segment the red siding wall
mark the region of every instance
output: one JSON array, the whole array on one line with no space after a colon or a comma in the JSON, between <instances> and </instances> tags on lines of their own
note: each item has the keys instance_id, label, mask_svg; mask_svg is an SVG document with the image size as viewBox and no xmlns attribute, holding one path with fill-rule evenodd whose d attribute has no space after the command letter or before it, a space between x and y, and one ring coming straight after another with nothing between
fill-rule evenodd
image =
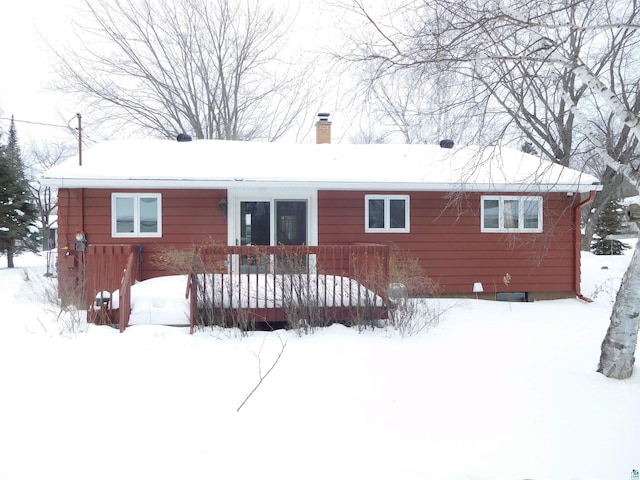
<instances>
[{"instance_id":1,"label":"red siding wall","mask_svg":"<svg viewBox=\"0 0 640 480\"><path fill-rule=\"evenodd\" d=\"M168 274L153 265L152 256L158 252L167 248L185 248L214 240L227 244L227 230L226 219L220 211L219 202L220 198L226 195L226 190L148 190L149 193L162 193L162 238L111 238L111 195L112 191L127 192L132 190L80 189L59 189L59 237L60 247L69 246L73 252L76 231L81 230L86 231L88 244L142 244L142 253L141 278L145 279ZM145 190L134 190L138 193L145 193Z\"/></svg>"},{"instance_id":2,"label":"red siding wall","mask_svg":"<svg viewBox=\"0 0 640 480\"><path fill-rule=\"evenodd\" d=\"M412 251L412 256L419 259L426 274L440 285L442 294L471 294L474 282L482 282L485 293L506 292L563 292L570 295L574 292L574 253L573 244L574 232L572 204L565 194L548 194L544 196L543 234L480 233L480 194L463 194L453 198L444 193L428 192L410 192L410 233L383 234L379 233L365 233L364 198L368 193L406 194L406 192L369 192L323 191L318 193L319 243L384 243ZM505 286L504 278L507 273L512 280Z\"/></svg>"},{"instance_id":3,"label":"red siding wall","mask_svg":"<svg viewBox=\"0 0 640 480\"><path fill-rule=\"evenodd\" d=\"M574 291L574 272L575 266L573 206L565 194L549 194L544 197L543 234L504 234L480 232L480 194L464 194L451 199L446 193L426 192L410 192L411 215L410 222L411 232L394 234L364 233L364 198L367 193L397 194L407 192L379 192L319 191L318 196L318 238L320 244L381 243L412 251L411 256L419 259L427 275L440 285L442 294L471 294L473 282L483 282L485 293L506 292L559 292L570 296ZM227 194L225 190L148 190L162 195L163 223L163 238L111 238L111 190L93 189L59 189L59 248L69 247L69 256L60 255L60 269L73 270L75 251L75 232L85 230L89 244L141 244L143 255L140 276L144 279L168 273L154 266L152 260L154 254L169 247L185 248L214 240L227 244L227 218L220 212L219 199ZM508 273L511 279L507 286L503 280Z\"/></svg>"}]
</instances>

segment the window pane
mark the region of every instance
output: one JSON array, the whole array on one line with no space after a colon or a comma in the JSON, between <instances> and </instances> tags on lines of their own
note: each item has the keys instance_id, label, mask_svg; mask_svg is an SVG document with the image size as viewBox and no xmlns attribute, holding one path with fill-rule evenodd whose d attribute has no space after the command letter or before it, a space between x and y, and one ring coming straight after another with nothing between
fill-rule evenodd
<instances>
[{"instance_id":1,"label":"window pane","mask_svg":"<svg viewBox=\"0 0 640 480\"><path fill-rule=\"evenodd\" d=\"M484 228L499 228L499 200L484 200L484 215L483 222Z\"/></svg>"},{"instance_id":2,"label":"window pane","mask_svg":"<svg viewBox=\"0 0 640 480\"><path fill-rule=\"evenodd\" d=\"M154 233L158 232L158 199L154 197L141 197L139 200L140 222L140 233Z\"/></svg>"},{"instance_id":3,"label":"window pane","mask_svg":"<svg viewBox=\"0 0 640 480\"><path fill-rule=\"evenodd\" d=\"M503 214L504 228L519 228L519 200L504 200L503 209Z\"/></svg>"},{"instance_id":4,"label":"window pane","mask_svg":"<svg viewBox=\"0 0 640 480\"><path fill-rule=\"evenodd\" d=\"M406 206L405 208L406 202L404 199L390 199L390 218L391 228L406 228Z\"/></svg>"},{"instance_id":5,"label":"window pane","mask_svg":"<svg viewBox=\"0 0 640 480\"><path fill-rule=\"evenodd\" d=\"M524 228L529 229L539 229L539 219L538 215L539 209L539 203L538 199L523 199L523 214Z\"/></svg>"},{"instance_id":6,"label":"window pane","mask_svg":"<svg viewBox=\"0 0 640 480\"><path fill-rule=\"evenodd\" d=\"M116 197L116 233L134 233L134 199L131 197Z\"/></svg>"},{"instance_id":7,"label":"window pane","mask_svg":"<svg viewBox=\"0 0 640 480\"><path fill-rule=\"evenodd\" d=\"M369 212L368 224L369 228L384 228L384 199L369 199Z\"/></svg>"}]
</instances>

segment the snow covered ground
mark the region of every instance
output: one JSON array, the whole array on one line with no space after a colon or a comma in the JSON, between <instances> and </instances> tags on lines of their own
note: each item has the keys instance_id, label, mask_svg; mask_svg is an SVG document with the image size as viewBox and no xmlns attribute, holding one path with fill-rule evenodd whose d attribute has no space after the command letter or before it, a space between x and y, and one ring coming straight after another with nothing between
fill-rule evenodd
<instances>
[{"instance_id":1,"label":"snow covered ground","mask_svg":"<svg viewBox=\"0 0 640 480\"><path fill-rule=\"evenodd\" d=\"M233 331L207 330L189 336L188 329L147 325L130 327L123 335L109 327L92 326L72 334L45 301L44 260L30 255L17 258L18 269L0 268L0 480L195 479L299 479L627 480L640 465L640 372L627 381L609 380L595 372L616 289L631 254L617 257L583 255L583 293L596 301L562 300L524 304L481 301L433 300L431 306L444 312L439 326L408 338L388 329L361 332L336 325L303 337L291 332L256 332L244 337ZM279 362L240 410L236 411L280 353L287 342Z\"/></svg>"}]
</instances>

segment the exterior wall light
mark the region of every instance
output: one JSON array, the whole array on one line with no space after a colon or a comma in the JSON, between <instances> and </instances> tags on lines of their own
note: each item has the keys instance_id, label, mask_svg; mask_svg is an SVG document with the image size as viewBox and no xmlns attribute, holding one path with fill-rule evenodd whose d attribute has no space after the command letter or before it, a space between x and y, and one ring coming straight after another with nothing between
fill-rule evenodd
<instances>
[{"instance_id":1,"label":"exterior wall light","mask_svg":"<svg viewBox=\"0 0 640 480\"><path fill-rule=\"evenodd\" d=\"M227 216L228 206L228 202L227 198L223 196L223 197L220 198L219 202L219 206L221 214L226 218Z\"/></svg>"}]
</instances>

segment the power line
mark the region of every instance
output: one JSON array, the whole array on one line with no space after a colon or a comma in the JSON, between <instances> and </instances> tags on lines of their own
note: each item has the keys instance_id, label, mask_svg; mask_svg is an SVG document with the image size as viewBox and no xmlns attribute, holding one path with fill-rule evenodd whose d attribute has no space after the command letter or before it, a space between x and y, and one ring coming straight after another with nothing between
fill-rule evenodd
<instances>
[{"instance_id":1,"label":"power line","mask_svg":"<svg viewBox=\"0 0 640 480\"><path fill-rule=\"evenodd\" d=\"M0 120L4 120L9 121L13 120L14 122L30 124L35 125L46 126L51 127L68 129L70 128L69 126L52 124L48 123L40 122L25 120L21 120L13 118L0 117Z\"/></svg>"}]
</instances>

